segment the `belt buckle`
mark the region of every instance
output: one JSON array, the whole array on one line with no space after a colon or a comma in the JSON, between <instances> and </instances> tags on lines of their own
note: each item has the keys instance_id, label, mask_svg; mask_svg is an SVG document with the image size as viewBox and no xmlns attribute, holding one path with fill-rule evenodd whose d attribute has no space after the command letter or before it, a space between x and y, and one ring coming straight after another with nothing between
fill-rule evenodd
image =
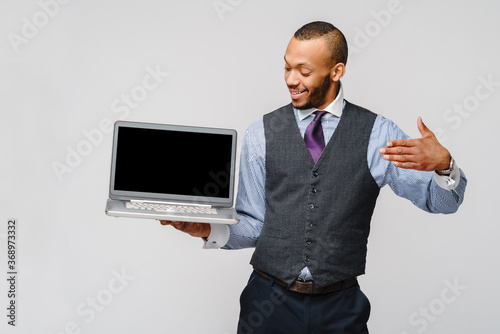
<instances>
[{"instance_id":1,"label":"belt buckle","mask_svg":"<svg viewBox=\"0 0 500 334\"><path fill-rule=\"evenodd\" d=\"M287 288L288 290L300 293L306 293L310 294L314 293L314 287L315 289L314 282L311 280L305 280L297 278L295 281L290 284Z\"/></svg>"}]
</instances>

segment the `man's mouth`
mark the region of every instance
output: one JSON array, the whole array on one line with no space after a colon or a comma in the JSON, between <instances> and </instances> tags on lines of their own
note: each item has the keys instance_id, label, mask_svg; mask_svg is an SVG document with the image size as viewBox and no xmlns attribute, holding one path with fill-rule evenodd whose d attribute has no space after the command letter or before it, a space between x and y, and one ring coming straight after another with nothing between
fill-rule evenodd
<instances>
[{"instance_id":1,"label":"man's mouth","mask_svg":"<svg viewBox=\"0 0 500 334\"><path fill-rule=\"evenodd\" d=\"M297 99L301 97L306 91L307 90L303 90L299 91L300 90L296 90L294 91L290 91L290 92L292 99Z\"/></svg>"}]
</instances>

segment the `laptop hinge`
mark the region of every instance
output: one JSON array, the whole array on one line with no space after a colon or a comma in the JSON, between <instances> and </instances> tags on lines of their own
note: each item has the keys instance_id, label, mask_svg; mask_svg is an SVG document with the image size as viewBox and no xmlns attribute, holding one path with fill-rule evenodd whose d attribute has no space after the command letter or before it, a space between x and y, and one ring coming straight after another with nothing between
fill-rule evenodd
<instances>
[{"instance_id":1,"label":"laptop hinge","mask_svg":"<svg viewBox=\"0 0 500 334\"><path fill-rule=\"evenodd\" d=\"M173 202L163 201L143 200L131 199L130 202L135 203L145 203L154 204L173 205L189 206L207 208L212 208L212 205L208 204L187 203L183 202Z\"/></svg>"}]
</instances>

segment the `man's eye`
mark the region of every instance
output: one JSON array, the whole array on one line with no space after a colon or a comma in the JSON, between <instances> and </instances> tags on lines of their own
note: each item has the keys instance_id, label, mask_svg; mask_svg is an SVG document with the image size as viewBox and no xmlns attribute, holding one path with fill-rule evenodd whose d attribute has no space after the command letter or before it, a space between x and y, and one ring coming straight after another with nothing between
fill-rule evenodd
<instances>
[{"instance_id":1,"label":"man's eye","mask_svg":"<svg viewBox=\"0 0 500 334\"><path fill-rule=\"evenodd\" d=\"M290 71L292 69L288 67L285 67L286 72L287 71Z\"/></svg>"},{"instance_id":2,"label":"man's eye","mask_svg":"<svg viewBox=\"0 0 500 334\"><path fill-rule=\"evenodd\" d=\"M311 73L301 73L302 75L306 77L311 75Z\"/></svg>"}]
</instances>

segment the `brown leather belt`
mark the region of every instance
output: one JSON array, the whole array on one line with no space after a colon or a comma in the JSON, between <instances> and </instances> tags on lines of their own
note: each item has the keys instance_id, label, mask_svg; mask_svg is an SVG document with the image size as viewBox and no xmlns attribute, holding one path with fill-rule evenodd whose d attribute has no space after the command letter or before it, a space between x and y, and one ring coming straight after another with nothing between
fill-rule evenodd
<instances>
[{"instance_id":1,"label":"brown leather belt","mask_svg":"<svg viewBox=\"0 0 500 334\"><path fill-rule=\"evenodd\" d=\"M288 290L304 294L323 294L335 292L342 290L344 288L349 288L357 284L357 279L356 277L341 281L333 283L327 286L321 288L316 286L313 281L296 280L289 284L263 272L259 270L254 268L255 272L267 279L272 280L276 283L288 289Z\"/></svg>"}]
</instances>

